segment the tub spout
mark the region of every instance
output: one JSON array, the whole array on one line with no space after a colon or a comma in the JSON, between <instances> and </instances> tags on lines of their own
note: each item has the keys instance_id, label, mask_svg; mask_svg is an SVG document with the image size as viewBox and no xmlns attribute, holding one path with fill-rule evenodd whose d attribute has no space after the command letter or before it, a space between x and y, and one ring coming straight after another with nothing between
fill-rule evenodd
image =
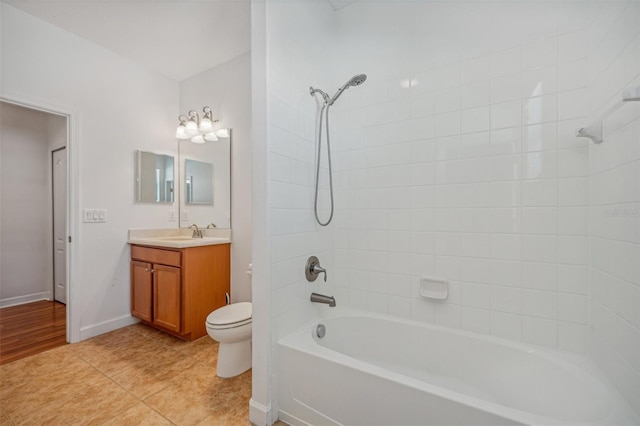
<instances>
[{"instance_id":1,"label":"tub spout","mask_svg":"<svg viewBox=\"0 0 640 426\"><path fill-rule=\"evenodd\" d=\"M328 296L316 293L312 293L310 297L311 302L327 304L331 307L335 307L336 306L336 302L334 297L332 296Z\"/></svg>"}]
</instances>

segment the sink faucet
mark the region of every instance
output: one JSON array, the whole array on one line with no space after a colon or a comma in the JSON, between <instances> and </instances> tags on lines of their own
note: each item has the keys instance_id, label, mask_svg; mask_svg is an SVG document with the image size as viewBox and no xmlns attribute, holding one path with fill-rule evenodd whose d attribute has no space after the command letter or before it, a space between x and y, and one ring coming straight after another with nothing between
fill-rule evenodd
<instances>
[{"instance_id":1,"label":"sink faucet","mask_svg":"<svg viewBox=\"0 0 640 426\"><path fill-rule=\"evenodd\" d=\"M316 293L312 293L310 297L311 302L327 304L331 307L335 307L336 306L336 302L334 297L332 296L328 296Z\"/></svg>"},{"instance_id":2,"label":"sink faucet","mask_svg":"<svg viewBox=\"0 0 640 426\"><path fill-rule=\"evenodd\" d=\"M188 227L189 229L193 229L192 238L203 238L203 235L202 230L200 230L196 224L193 224Z\"/></svg>"}]
</instances>

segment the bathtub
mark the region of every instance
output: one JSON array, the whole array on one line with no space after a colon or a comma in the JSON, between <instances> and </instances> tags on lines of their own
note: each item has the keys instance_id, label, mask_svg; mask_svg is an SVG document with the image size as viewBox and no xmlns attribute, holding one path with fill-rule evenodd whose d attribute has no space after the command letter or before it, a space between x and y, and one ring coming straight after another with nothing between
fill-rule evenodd
<instances>
[{"instance_id":1,"label":"bathtub","mask_svg":"<svg viewBox=\"0 0 640 426\"><path fill-rule=\"evenodd\" d=\"M482 335L438 327L408 320L360 312L342 310L332 309L326 318L293 333L278 342L278 412L281 419L293 425L378 425L391 426L430 425L639 425L639 419L587 359ZM319 323L325 325L326 335L322 338L317 337L316 328Z\"/></svg>"}]
</instances>

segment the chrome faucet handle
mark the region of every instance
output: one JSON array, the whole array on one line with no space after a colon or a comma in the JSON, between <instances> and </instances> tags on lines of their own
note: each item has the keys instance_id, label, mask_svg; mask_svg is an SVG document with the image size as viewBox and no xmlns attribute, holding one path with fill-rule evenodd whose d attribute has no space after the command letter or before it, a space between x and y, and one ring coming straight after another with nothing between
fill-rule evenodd
<instances>
[{"instance_id":1,"label":"chrome faucet handle","mask_svg":"<svg viewBox=\"0 0 640 426\"><path fill-rule=\"evenodd\" d=\"M316 276L320 274L320 273L324 274L324 280L326 283L327 279L327 274L326 269L323 268L316 264L315 266L314 264L312 271Z\"/></svg>"},{"instance_id":2,"label":"chrome faucet handle","mask_svg":"<svg viewBox=\"0 0 640 426\"><path fill-rule=\"evenodd\" d=\"M318 258L316 256L312 256L308 258L305 268L305 275L308 281L312 282L315 281L319 274L324 274L324 281L327 282L327 273L326 269L325 269L320 266Z\"/></svg>"},{"instance_id":3,"label":"chrome faucet handle","mask_svg":"<svg viewBox=\"0 0 640 426\"><path fill-rule=\"evenodd\" d=\"M217 228L216 224L212 222L213 223L208 224L206 228L207 229L213 228Z\"/></svg>"},{"instance_id":4,"label":"chrome faucet handle","mask_svg":"<svg viewBox=\"0 0 640 426\"><path fill-rule=\"evenodd\" d=\"M192 238L203 238L203 236L202 232L198 227L196 224L193 224L188 227L188 229L193 229Z\"/></svg>"}]
</instances>

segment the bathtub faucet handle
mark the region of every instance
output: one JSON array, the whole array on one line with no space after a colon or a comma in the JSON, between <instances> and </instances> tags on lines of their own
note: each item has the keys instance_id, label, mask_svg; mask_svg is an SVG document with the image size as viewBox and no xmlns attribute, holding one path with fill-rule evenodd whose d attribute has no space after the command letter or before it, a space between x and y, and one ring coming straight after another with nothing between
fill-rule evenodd
<instances>
[{"instance_id":1,"label":"bathtub faucet handle","mask_svg":"<svg viewBox=\"0 0 640 426\"><path fill-rule=\"evenodd\" d=\"M316 279L321 273L324 274L324 281L327 282L327 274L326 270L320 266L318 258L316 256L312 256L308 258L305 268L305 275L308 281L312 282L316 280Z\"/></svg>"}]
</instances>

